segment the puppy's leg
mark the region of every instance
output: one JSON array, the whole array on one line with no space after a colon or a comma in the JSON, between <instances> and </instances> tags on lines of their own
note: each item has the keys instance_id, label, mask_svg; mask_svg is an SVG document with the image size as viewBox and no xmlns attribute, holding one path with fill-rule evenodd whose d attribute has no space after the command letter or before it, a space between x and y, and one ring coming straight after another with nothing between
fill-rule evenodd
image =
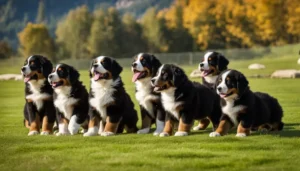
<instances>
[{"instance_id":1,"label":"puppy's leg","mask_svg":"<svg viewBox=\"0 0 300 171\"><path fill-rule=\"evenodd\" d=\"M172 135L174 122L170 116L170 115L168 112L166 115L166 119L165 117L166 120L163 132L162 133L161 132L159 136L162 137L164 137Z\"/></svg>"},{"instance_id":2,"label":"puppy's leg","mask_svg":"<svg viewBox=\"0 0 300 171\"><path fill-rule=\"evenodd\" d=\"M56 136L67 135L71 134L70 133L68 129L68 120L65 118L60 118L59 121L59 126L58 124L59 130L59 131L57 134L56 132Z\"/></svg>"},{"instance_id":3,"label":"puppy's leg","mask_svg":"<svg viewBox=\"0 0 300 171\"><path fill-rule=\"evenodd\" d=\"M50 123L48 119L48 116L44 116L43 118L42 129L41 135L48 135L52 133L54 123Z\"/></svg>"},{"instance_id":4,"label":"puppy's leg","mask_svg":"<svg viewBox=\"0 0 300 171\"><path fill-rule=\"evenodd\" d=\"M175 136L187 136L190 131L191 127L192 127L192 123L194 122L190 121L189 121L185 119L182 117L181 116L179 123L178 130L175 134Z\"/></svg>"},{"instance_id":5,"label":"puppy's leg","mask_svg":"<svg viewBox=\"0 0 300 171\"><path fill-rule=\"evenodd\" d=\"M98 134L99 128L100 117L98 116L94 116L94 117L90 119L88 126L88 130L87 132L82 135L84 136L94 136Z\"/></svg>"},{"instance_id":6,"label":"puppy's leg","mask_svg":"<svg viewBox=\"0 0 300 171\"><path fill-rule=\"evenodd\" d=\"M157 109L156 126L156 129L153 134L154 136L158 136L162 131L163 133L163 131L165 124L165 113L163 109L162 108L158 108L160 109Z\"/></svg>"},{"instance_id":7,"label":"puppy's leg","mask_svg":"<svg viewBox=\"0 0 300 171\"><path fill-rule=\"evenodd\" d=\"M199 121L198 125L193 128L193 130L205 130L208 126L210 124L210 120L207 118L206 118L199 120Z\"/></svg>"},{"instance_id":8,"label":"puppy's leg","mask_svg":"<svg viewBox=\"0 0 300 171\"><path fill-rule=\"evenodd\" d=\"M52 100L49 100L45 101L45 114L43 118L42 125L42 130L41 135L48 135L53 133L53 126L56 119L56 113L54 105Z\"/></svg>"},{"instance_id":9,"label":"puppy's leg","mask_svg":"<svg viewBox=\"0 0 300 171\"><path fill-rule=\"evenodd\" d=\"M232 128L232 124L229 118L226 115L222 116L222 117L218 127L215 132L210 133L210 135L208 136L212 137L216 137L226 135L231 128Z\"/></svg>"},{"instance_id":10,"label":"puppy's leg","mask_svg":"<svg viewBox=\"0 0 300 171\"><path fill-rule=\"evenodd\" d=\"M120 118L113 118L109 116L108 116L106 120L105 129L104 127L104 132L101 133L101 136L111 136L115 135L120 121ZM118 122L113 122L116 121L117 121L118 119Z\"/></svg>"},{"instance_id":11,"label":"puppy's leg","mask_svg":"<svg viewBox=\"0 0 300 171\"><path fill-rule=\"evenodd\" d=\"M250 126L249 128L245 128L242 123L241 121L238 126L237 131L236 137L245 137L250 135Z\"/></svg>"},{"instance_id":12,"label":"puppy's leg","mask_svg":"<svg viewBox=\"0 0 300 171\"><path fill-rule=\"evenodd\" d=\"M151 125L152 123L152 119L146 110L141 106L141 110L142 124L141 129L137 131L137 134L146 134L150 132Z\"/></svg>"},{"instance_id":13,"label":"puppy's leg","mask_svg":"<svg viewBox=\"0 0 300 171\"><path fill-rule=\"evenodd\" d=\"M70 119L70 121L68 125L68 129L71 135L73 135L77 134L79 129L81 125L81 124L78 123L78 117L75 115L73 115Z\"/></svg>"}]
</instances>

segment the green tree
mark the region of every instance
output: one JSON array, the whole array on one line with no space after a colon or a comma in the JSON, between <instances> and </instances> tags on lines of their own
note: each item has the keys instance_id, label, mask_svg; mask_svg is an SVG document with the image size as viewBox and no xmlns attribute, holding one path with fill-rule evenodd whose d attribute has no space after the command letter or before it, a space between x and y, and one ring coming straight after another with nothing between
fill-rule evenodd
<instances>
[{"instance_id":1,"label":"green tree","mask_svg":"<svg viewBox=\"0 0 300 171\"><path fill-rule=\"evenodd\" d=\"M66 53L62 53L64 54L68 54L74 59L85 58L89 58L89 56L87 48L87 43L90 32L90 29L92 21L92 16L89 11L86 5L84 5L72 10L70 10L66 17L58 23L56 31L56 38L57 36L56 42L62 46L59 48L65 48L62 50L58 50ZM63 58L65 57L61 57L59 58Z\"/></svg>"},{"instance_id":2,"label":"green tree","mask_svg":"<svg viewBox=\"0 0 300 171\"><path fill-rule=\"evenodd\" d=\"M0 59L2 59L9 58L12 54L12 49L7 42L4 41L0 41Z\"/></svg>"},{"instance_id":3,"label":"green tree","mask_svg":"<svg viewBox=\"0 0 300 171\"><path fill-rule=\"evenodd\" d=\"M45 21L45 5L43 0L40 0L39 2L38 11L36 19L36 23L41 23Z\"/></svg>"},{"instance_id":4,"label":"green tree","mask_svg":"<svg viewBox=\"0 0 300 171\"><path fill-rule=\"evenodd\" d=\"M55 60L54 55L55 49L54 42L49 33L48 30L44 24L36 24L28 23L27 25L18 35L19 40L20 44L19 50L21 54L23 57L27 57L33 54L39 54L44 55L53 60Z\"/></svg>"}]
</instances>

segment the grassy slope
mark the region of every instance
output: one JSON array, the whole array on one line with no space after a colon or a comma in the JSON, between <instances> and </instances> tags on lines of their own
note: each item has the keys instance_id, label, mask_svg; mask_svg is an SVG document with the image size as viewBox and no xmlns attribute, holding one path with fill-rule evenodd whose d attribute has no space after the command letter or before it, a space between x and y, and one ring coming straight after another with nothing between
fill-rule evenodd
<instances>
[{"instance_id":1,"label":"grassy slope","mask_svg":"<svg viewBox=\"0 0 300 171\"><path fill-rule=\"evenodd\" d=\"M128 135L124 134L113 137L90 137L84 138L80 135L64 137L44 136L27 137L27 131L22 125L22 111L24 100L23 90L24 86L23 83L14 81L0 82L0 123L1 127L0 142L0 170L101 170L132 170L136 169L151 170L161 170L171 168L174 170L198 170L202 169L209 170L275 170L298 170L300 150L299 151L300 138L300 124L299 126L300 116L299 108L300 100L299 95L300 91L299 86L300 80L284 79L249 79L252 90L264 91L269 93L278 98L283 107L285 114L284 121L286 124L284 131L279 134L261 135L253 135L244 139L234 137L234 132L227 136L219 138L209 138L208 135L211 129L201 132L196 132L187 137L171 137L165 138L153 137L151 134L147 135ZM286 57L278 59L259 59L254 62L266 63L267 69L262 71L250 71L245 68L254 61L232 61L229 67L239 69L244 72L247 76L258 73L263 74L269 74L274 70L280 68L300 68L295 63L295 59ZM134 86L131 82L131 74L129 69L125 69L122 75L128 91L134 99ZM17 73L19 72L18 68L8 68L1 64L0 73L10 72ZM88 87L88 75L87 71L81 71L82 79ZM184 67L187 73L197 66Z\"/></svg>"}]
</instances>

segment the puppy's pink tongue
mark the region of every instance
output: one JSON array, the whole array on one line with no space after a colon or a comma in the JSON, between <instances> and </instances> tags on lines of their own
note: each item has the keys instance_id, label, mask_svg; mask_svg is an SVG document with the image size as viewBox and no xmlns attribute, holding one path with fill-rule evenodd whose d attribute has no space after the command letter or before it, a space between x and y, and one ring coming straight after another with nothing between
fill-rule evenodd
<instances>
[{"instance_id":1,"label":"puppy's pink tongue","mask_svg":"<svg viewBox=\"0 0 300 171\"><path fill-rule=\"evenodd\" d=\"M140 72L136 72L136 74L135 72L132 78L132 82L135 82L138 78L141 73Z\"/></svg>"},{"instance_id":2,"label":"puppy's pink tongue","mask_svg":"<svg viewBox=\"0 0 300 171\"><path fill-rule=\"evenodd\" d=\"M24 78L24 81L25 83L29 81L30 80L30 76L29 78L28 76Z\"/></svg>"},{"instance_id":3,"label":"puppy's pink tongue","mask_svg":"<svg viewBox=\"0 0 300 171\"><path fill-rule=\"evenodd\" d=\"M202 71L201 73L201 77L203 77L207 76L208 71Z\"/></svg>"},{"instance_id":4,"label":"puppy's pink tongue","mask_svg":"<svg viewBox=\"0 0 300 171\"><path fill-rule=\"evenodd\" d=\"M100 73L95 73L93 78L94 78L95 81L99 80L100 76Z\"/></svg>"}]
</instances>

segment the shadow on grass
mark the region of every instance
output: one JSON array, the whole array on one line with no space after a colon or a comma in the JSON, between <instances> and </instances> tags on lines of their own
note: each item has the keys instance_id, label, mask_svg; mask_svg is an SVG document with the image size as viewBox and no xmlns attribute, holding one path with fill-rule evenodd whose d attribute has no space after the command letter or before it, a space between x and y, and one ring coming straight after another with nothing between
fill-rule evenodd
<instances>
[{"instance_id":1,"label":"shadow on grass","mask_svg":"<svg viewBox=\"0 0 300 171\"><path fill-rule=\"evenodd\" d=\"M287 123L284 125L284 129L282 131L278 131L270 132L267 134L270 135L284 137L300 137L300 130L294 128L296 127L300 127L300 123ZM258 132L254 132L256 133L252 133L252 135L262 135L265 133Z\"/></svg>"}]
</instances>

